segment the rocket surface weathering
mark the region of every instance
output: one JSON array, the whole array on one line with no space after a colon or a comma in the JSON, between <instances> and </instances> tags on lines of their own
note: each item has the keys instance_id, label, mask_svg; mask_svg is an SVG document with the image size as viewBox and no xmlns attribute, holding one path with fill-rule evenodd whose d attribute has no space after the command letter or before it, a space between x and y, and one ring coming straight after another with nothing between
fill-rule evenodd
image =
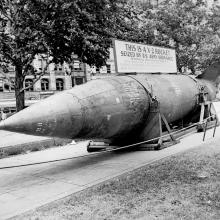
<instances>
[{"instance_id":1,"label":"rocket surface weathering","mask_svg":"<svg viewBox=\"0 0 220 220\"><path fill-rule=\"evenodd\" d=\"M214 100L215 98L217 89L213 81L204 79L194 79L186 75L166 74L139 74L135 75L115 76L102 79L93 80L87 83L62 92L47 98L19 112L0 123L0 129L4 129L10 131L42 136L53 136L67 138L75 138L86 139L101 138L110 140L113 143L133 143L136 141L142 141L148 139L148 132L153 130L148 123L150 115L152 99L156 99L159 104L160 111L165 117L168 123L174 122L194 113L199 106L198 98L201 88L206 88L207 96L208 100Z\"/></svg>"}]
</instances>

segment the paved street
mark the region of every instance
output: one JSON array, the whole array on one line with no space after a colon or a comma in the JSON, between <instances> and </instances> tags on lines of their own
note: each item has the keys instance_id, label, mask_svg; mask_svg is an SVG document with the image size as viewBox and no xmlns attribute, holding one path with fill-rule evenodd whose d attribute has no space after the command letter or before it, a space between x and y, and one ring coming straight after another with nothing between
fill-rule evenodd
<instances>
[{"instance_id":1,"label":"paved street","mask_svg":"<svg viewBox=\"0 0 220 220\"><path fill-rule=\"evenodd\" d=\"M202 144L202 133L197 133L183 139L180 144L170 147L160 151L142 151L115 153L106 153L102 155L94 156L87 158L75 159L48 164L36 165L34 166L0 170L0 174L1 178L0 183L0 201L1 205L0 214L0 219L5 219L42 205L84 189L88 187L124 173L145 165L159 159L187 150L196 146ZM54 159L65 158L84 154L86 151L86 142L79 144L66 146L61 148L45 150L46 151L32 153L31 155L23 155L12 158L4 159L0 161L0 166L17 165L32 162L37 162ZM220 130L218 128L215 139L211 138L213 130L210 130L207 134L207 148L210 141L219 141L220 134Z\"/></svg>"},{"instance_id":2,"label":"paved street","mask_svg":"<svg viewBox=\"0 0 220 220\"><path fill-rule=\"evenodd\" d=\"M181 140L181 143L159 151L146 151L120 152L104 153L100 155L92 156L85 158L72 159L58 162L10 169L0 169L0 202L1 206L0 213L0 219L5 219L19 214L47 203L64 197L93 185L104 181L155 161L169 156L178 153L188 150L203 143L202 138L204 133L196 133ZM87 142L82 142L75 145L67 145L63 147L49 149L42 151L13 157L0 160L0 167L15 165L19 165L36 162L43 162L49 160L69 158L87 154L86 149ZM211 141L219 142L220 138L220 128L217 128L215 138L212 139L213 129L209 130L207 133L205 142L208 146Z\"/></svg>"}]
</instances>

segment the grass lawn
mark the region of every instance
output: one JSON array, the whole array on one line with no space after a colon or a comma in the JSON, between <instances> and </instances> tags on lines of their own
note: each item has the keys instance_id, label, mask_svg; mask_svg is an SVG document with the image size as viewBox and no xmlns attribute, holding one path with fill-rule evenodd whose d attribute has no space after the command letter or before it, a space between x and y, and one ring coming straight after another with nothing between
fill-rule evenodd
<instances>
[{"instance_id":1,"label":"grass lawn","mask_svg":"<svg viewBox=\"0 0 220 220\"><path fill-rule=\"evenodd\" d=\"M203 145L197 148L157 162L121 176L60 200L13 218L21 220L27 219L36 220L47 219L45 220L67 219L71 220L80 219L88 220L89 219L97 220L124 219L170 219L203 219L205 220L220 219L220 143L214 142L207 146Z\"/></svg>"}]
</instances>

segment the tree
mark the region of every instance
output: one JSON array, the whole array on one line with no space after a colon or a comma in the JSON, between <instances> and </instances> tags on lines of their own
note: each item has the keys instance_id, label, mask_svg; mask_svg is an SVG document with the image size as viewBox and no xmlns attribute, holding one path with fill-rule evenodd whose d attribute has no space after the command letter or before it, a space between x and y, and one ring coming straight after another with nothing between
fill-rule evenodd
<instances>
[{"instance_id":1,"label":"tree","mask_svg":"<svg viewBox=\"0 0 220 220\"><path fill-rule=\"evenodd\" d=\"M52 62L56 63L71 62L72 54L77 54L81 61L92 65L101 66L105 63L109 53L109 48L111 44L111 37L115 36L113 30L115 26L113 23L116 19L117 15L125 2L122 0L33 0L1 0L0 5L0 64L6 71L9 64L12 64L15 68L15 84L16 106L18 111L24 108L24 89L23 87L25 76L29 74L36 74L33 68L32 63L36 55L43 54L48 57L48 65ZM46 69L40 75L38 78L45 73Z\"/></svg>"},{"instance_id":2,"label":"tree","mask_svg":"<svg viewBox=\"0 0 220 220\"><path fill-rule=\"evenodd\" d=\"M220 6L218 5L214 5L211 11L211 13L209 19L209 23L210 27L213 31L213 37L212 35L210 39L207 39L209 43L210 44L206 44L210 47L209 49L209 53L207 53L207 56L213 56L211 58L211 62L208 63L209 65L215 62L219 62L220 58L220 43L219 45L220 37ZM211 55L210 55L210 51L211 51Z\"/></svg>"},{"instance_id":3,"label":"tree","mask_svg":"<svg viewBox=\"0 0 220 220\"><path fill-rule=\"evenodd\" d=\"M115 15L115 20L113 23L115 24L114 31L115 38L116 38L128 41L142 43L151 44L153 43L155 38L154 33L155 28L154 24L154 20L148 17L149 13L152 9L148 2L146 3L136 0L137 1L129 0L123 6L123 7L118 8L118 12L116 17Z\"/></svg>"},{"instance_id":4,"label":"tree","mask_svg":"<svg viewBox=\"0 0 220 220\"><path fill-rule=\"evenodd\" d=\"M212 63L215 60L220 58L219 54L217 53L217 49L220 45L220 38L216 35L216 31L213 27L213 13L205 7L204 1L200 0L195 1L187 0L176 0L170 1L171 0L160 3L156 8L145 8L145 16L142 16L141 25L142 33L146 36L144 42L159 46L163 46L173 48L176 50L177 58L177 65L179 72L183 72L186 69L190 69L193 74L198 70L202 70Z\"/></svg>"}]
</instances>

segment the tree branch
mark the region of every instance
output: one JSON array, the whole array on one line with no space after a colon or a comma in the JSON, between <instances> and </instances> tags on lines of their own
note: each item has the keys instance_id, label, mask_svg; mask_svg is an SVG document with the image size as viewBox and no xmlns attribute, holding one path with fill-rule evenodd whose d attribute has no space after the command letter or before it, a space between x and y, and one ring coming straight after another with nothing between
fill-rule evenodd
<instances>
[{"instance_id":1,"label":"tree branch","mask_svg":"<svg viewBox=\"0 0 220 220\"><path fill-rule=\"evenodd\" d=\"M47 63L42 73L39 75L38 76L33 82L32 84L26 87L22 88L19 92L20 93L32 87L33 87L34 84L38 81L39 81L42 76L46 74L46 71L49 65L49 64L53 63L51 61L47 62Z\"/></svg>"},{"instance_id":2,"label":"tree branch","mask_svg":"<svg viewBox=\"0 0 220 220\"><path fill-rule=\"evenodd\" d=\"M4 6L2 1L0 1L1 7L0 6L0 11L1 11L3 16L9 20L9 21L13 23L13 21L11 17L8 17L10 16L6 13L8 12L4 10L5 8L5 6Z\"/></svg>"},{"instance_id":3,"label":"tree branch","mask_svg":"<svg viewBox=\"0 0 220 220\"><path fill-rule=\"evenodd\" d=\"M28 69L31 64L33 61L36 54L37 53L32 53L31 56L28 61L24 68L23 72L23 76L26 76L28 72Z\"/></svg>"},{"instance_id":4,"label":"tree branch","mask_svg":"<svg viewBox=\"0 0 220 220\"><path fill-rule=\"evenodd\" d=\"M8 60L12 60L11 61L15 66L16 64L15 58L14 60L11 55L9 53L5 52L4 54L6 58L7 56Z\"/></svg>"}]
</instances>

